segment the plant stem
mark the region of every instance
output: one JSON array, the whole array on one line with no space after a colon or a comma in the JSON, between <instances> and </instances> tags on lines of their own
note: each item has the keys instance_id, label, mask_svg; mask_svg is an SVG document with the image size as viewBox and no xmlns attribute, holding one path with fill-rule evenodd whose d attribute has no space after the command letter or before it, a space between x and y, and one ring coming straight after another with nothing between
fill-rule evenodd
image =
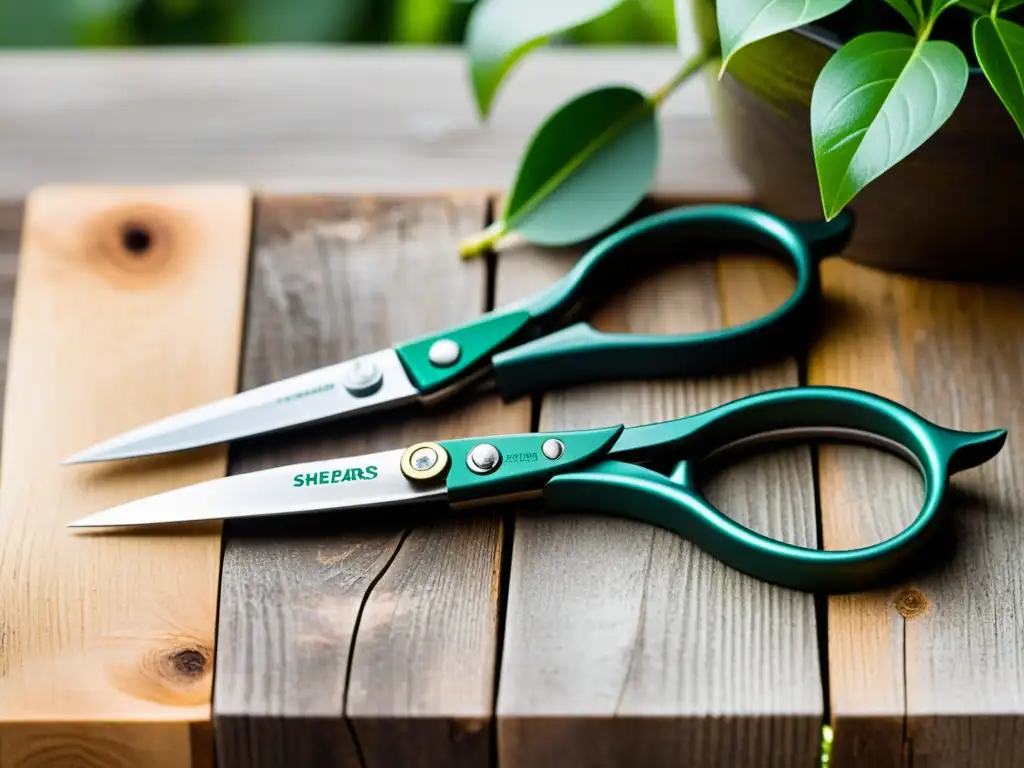
<instances>
[{"instance_id":1,"label":"plant stem","mask_svg":"<svg viewBox=\"0 0 1024 768\"><path fill-rule=\"evenodd\" d=\"M834 732L832 727L828 725L823 725L821 730L822 738L821 744L820 763L821 768L829 768L831 763L831 755L834 738Z\"/></svg>"},{"instance_id":2,"label":"plant stem","mask_svg":"<svg viewBox=\"0 0 1024 768\"><path fill-rule=\"evenodd\" d=\"M929 38L935 23L935 18L929 18L920 31L918 35L918 39L913 52L912 57L917 55L921 47Z\"/></svg>"},{"instance_id":3,"label":"plant stem","mask_svg":"<svg viewBox=\"0 0 1024 768\"><path fill-rule=\"evenodd\" d=\"M459 247L459 254L461 258L465 259L479 255L486 250L492 248L500 238L506 234L506 224L502 219L492 223L481 232L460 242Z\"/></svg>"},{"instance_id":4,"label":"plant stem","mask_svg":"<svg viewBox=\"0 0 1024 768\"><path fill-rule=\"evenodd\" d=\"M648 111L656 109L674 90L698 71L717 54L718 46L716 42L685 62L677 73L635 109L627 113L595 138L568 164L550 177L532 197L521 206L513 218L517 218L535 207L567 178L591 155L632 122ZM479 233L460 242L459 254L462 259L472 258L493 247L508 233L510 222L500 218Z\"/></svg>"},{"instance_id":5,"label":"plant stem","mask_svg":"<svg viewBox=\"0 0 1024 768\"><path fill-rule=\"evenodd\" d=\"M706 64L716 55L718 46L714 44L703 50L685 62L682 68L667 82L651 95L649 101L655 106L659 105L680 85Z\"/></svg>"}]
</instances>

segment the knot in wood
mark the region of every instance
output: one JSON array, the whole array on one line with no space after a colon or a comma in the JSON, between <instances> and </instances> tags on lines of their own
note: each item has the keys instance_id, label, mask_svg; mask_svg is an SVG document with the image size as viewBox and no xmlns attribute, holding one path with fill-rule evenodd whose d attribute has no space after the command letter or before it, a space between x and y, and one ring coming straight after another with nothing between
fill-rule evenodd
<instances>
[{"instance_id":1,"label":"knot in wood","mask_svg":"<svg viewBox=\"0 0 1024 768\"><path fill-rule=\"evenodd\" d=\"M900 593L897 597L895 604L898 611L904 618L909 619L915 618L925 612L929 605L929 602L923 592L916 588L909 588Z\"/></svg>"},{"instance_id":2,"label":"knot in wood","mask_svg":"<svg viewBox=\"0 0 1024 768\"><path fill-rule=\"evenodd\" d=\"M174 676L191 679L200 677L205 673L209 659L208 649L192 647L178 649L167 654L166 659L173 671Z\"/></svg>"},{"instance_id":3,"label":"knot in wood","mask_svg":"<svg viewBox=\"0 0 1024 768\"><path fill-rule=\"evenodd\" d=\"M123 656L115 659L108 669L109 678L116 688L140 699L175 706L192 706L203 703L208 696L213 664L212 644L190 636L166 638L154 645L137 649L130 659Z\"/></svg>"},{"instance_id":4,"label":"knot in wood","mask_svg":"<svg viewBox=\"0 0 1024 768\"><path fill-rule=\"evenodd\" d=\"M92 219L88 225L87 250L85 256L91 267L120 288L148 289L159 286L165 279L183 271L184 260L188 257L188 219L179 212L153 204L134 203L110 209Z\"/></svg>"},{"instance_id":5,"label":"knot in wood","mask_svg":"<svg viewBox=\"0 0 1024 768\"><path fill-rule=\"evenodd\" d=\"M122 228L122 245L127 252L141 258L145 256L152 246L153 242L153 238L152 234L147 226L143 224L126 223Z\"/></svg>"}]
</instances>

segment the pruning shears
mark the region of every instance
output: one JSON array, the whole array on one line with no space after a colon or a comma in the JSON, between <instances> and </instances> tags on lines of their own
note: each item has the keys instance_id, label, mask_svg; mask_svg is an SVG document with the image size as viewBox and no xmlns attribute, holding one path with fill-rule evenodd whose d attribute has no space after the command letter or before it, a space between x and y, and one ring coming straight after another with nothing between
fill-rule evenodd
<instances>
[{"instance_id":1,"label":"pruning shears","mask_svg":"<svg viewBox=\"0 0 1024 768\"><path fill-rule=\"evenodd\" d=\"M132 501L71 523L75 527L126 526L338 510L357 511L432 500L455 507L529 496L543 497L548 509L583 509L639 519L677 532L731 566L763 580L803 590L841 592L865 588L891 577L929 540L951 474L982 464L1002 450L1007 431L964 432L945 428L888 399L852 388L807 386L761 392L680 419L635 426L613 425L591 430L468 437L412 445L378 453L286 466L213 480ZM485 382L506 399L594 381L691 377L732 371L794 354L794 344L808 339L820 295L819 262L847 245L854 221L848 212L828 222L794 223L749 206L701 205L670 209L633 222L593 245L569 273L543 291L459 325L350 360L258 387L126 432L74 455L64 463L122 459L182 450L415 403L433 403ZM892 450L915 464L924 478L925 498L918 517L904 530L882 543L854 550L825 551L800 547L766 537L724 516L700 494L694 465L719 453L757 440L851 437ZM753 251L777 256L796 273L795 289L788 299L766 315L741 325L702 333L663 335L598 332L579 317L608 286L618 287L677 255Z\"/></svg>"}]
</instances>

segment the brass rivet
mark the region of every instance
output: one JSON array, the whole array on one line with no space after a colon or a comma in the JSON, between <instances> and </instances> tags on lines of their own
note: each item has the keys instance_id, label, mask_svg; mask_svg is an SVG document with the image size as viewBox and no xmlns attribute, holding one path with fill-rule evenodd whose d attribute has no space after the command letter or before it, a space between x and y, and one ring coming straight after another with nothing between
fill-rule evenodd
<instances>
[{"instance_id":1,"label":"brass rivet","mask_svg":"<svg viewBox=\"0 0 1024 768\"><path fill-rule=\"evenodd\" d=\"M446 451L439 444L432 442L422 442L408 447L402 457L400 464L401 470L407 479L416 482L420 482L432 479L441 475L448 469L449 457Z\"/></svg>"}]
</instances>

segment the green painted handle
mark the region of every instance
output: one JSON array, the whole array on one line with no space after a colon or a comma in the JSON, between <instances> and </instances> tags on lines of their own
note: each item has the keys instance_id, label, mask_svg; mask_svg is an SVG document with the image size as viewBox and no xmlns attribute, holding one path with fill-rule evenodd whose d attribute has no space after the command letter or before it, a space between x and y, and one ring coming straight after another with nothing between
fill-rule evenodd
<instances>
[{"instance_id":1,"label":"green painted handle","mask_svg":"<svg viewBox=\"0 0 1024 768\"><path fill-rule=\"evenodd\" d=\"M986 462L999 452L1007 439L1005 429L974 433L951 430L932 423L897 403L863 391L833 387L803 387L759 393L683 419L625 429L610 450L596 464L552 477L544 486L543 495L550 509L582 509L638 519L677 532L725 563L759 579L805 591L840 593L872 588L903 574L927 550L950 475ZM800 547L766 537L726 517L703 497L694 482L693 461L750 438L779 436L780 429L790 438L808 438L818 430L868 439L911 457L924 477L925 499L917 518L901 532L883 542L853 550L825 551ZM669 477L629 462L662 460L683 456Z\"/></svg>"},{"instance_id":2,"label":"green painted handle","mask_svg":"<svg viewBox=\"0 0 1024 768\"><path fill-rule=\"evenodd\" d=\"M610 235L584 255L571 272L540 295L518 305L530 313L534 325L545 329L557 327L564 316L582 300L591 300L605 288L615 289L668 262L714 253L760 252L777 256L795 271L796 285L791 297L770 313L744 324L709 332L677 335L600 333L582 321L494 355L493 362L498 391L508 400L525 394L603 380L690 377L750 368L765 360L792 355L796 350L785 345L806 338L814 327L813 316L819 295L818 260L843 249L850 235L854 218L848 211L832 221L794 224L759 210L740 205L701 205L676 208L646 217Z\"/></svg>"},{"instance_id":3,"label":"green painted handle","mask_svg":"<svg viewBox=\"0 0 1024 768\"><path fill-rule=\"evenodd\" d=\"M395 347L395 351L411 380L420 392L425 393L436 391L463 379L476 369L489 363L491 354L511 339L532 321L531 315L525 310L510 309L505 311L495 311L462 325L422 336ZM455 361L437 364L431 360L430 351L438 341L453 342L458 346L459 354Z\"/></svg>"},{"instance_id":4,"label":"green painted handle","mask_svg":"<svg viewBox=\"0 0 1024 768\"><path fill-rule=\"evenodd\" d=\"M622 424L606 428L558 433L532 433L447 440L439 443L449 454L451 465L446 480L449 501L454 503L538 490L555 474L593 463L606 453L623 431ZM496 469L486 474L479 474L470 469L469 454L481 443L492 445L498 450L501 459ZM559 455L552 457L546 456L542 448L549 439L561 441L562 450Z\"/></svg>"}]
</instances>

